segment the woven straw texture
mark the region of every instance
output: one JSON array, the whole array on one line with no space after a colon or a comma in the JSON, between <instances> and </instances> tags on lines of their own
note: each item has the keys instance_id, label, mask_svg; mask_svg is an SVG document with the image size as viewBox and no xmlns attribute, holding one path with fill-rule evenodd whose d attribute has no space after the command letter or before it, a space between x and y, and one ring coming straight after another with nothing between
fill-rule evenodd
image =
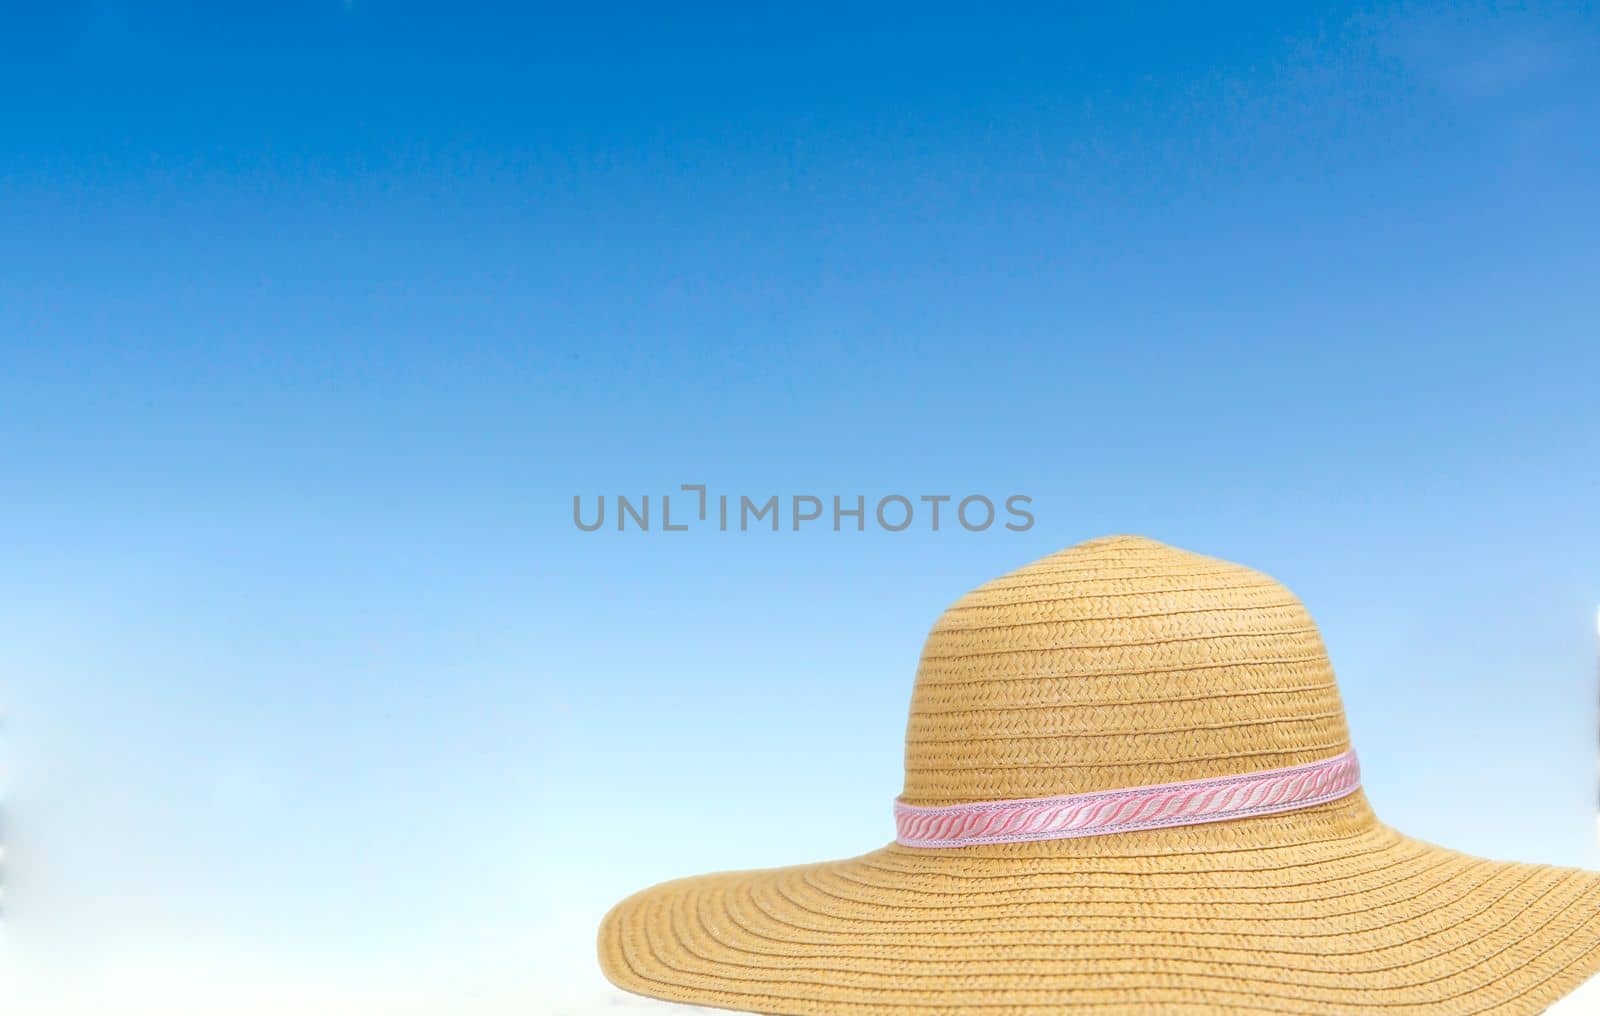
<instances>
[{"instance_id":1,"label":"woven straw texture","mask_svg":"<svg viewBox=\"0 0 1600 1016\"><path fill-rule=\"evenodd\" d=\"M599 929L601 967L617 986L658 998L771 1014L1047 1014L1248 1013L1535 1014L1600 969L1600 874L1483 860L1406 838L1378 821L1360 793L1310 809L1223 822L1064 840L931 849L892 845L854 859L783 869L709 875L658 885L619 903ZM1108 537L1071 547L978 588L951 607L933 628L921 659L906 737L905 802L938 805L1079 793L1239 774L1327 759L1351 746L1333 673L1312 620L1290 591L1260 572L1135 537Z\"/></svg>"}]
</instances>

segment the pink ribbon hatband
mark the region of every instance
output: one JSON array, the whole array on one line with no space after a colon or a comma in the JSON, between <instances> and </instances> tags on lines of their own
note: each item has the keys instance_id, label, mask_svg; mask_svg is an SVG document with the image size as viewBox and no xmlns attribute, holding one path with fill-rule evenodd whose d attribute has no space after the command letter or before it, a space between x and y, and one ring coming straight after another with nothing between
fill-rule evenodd
<instances>
[{"instance_id":1,"label":"pink ribbon hatband","mask_svg":"<svg viewBox=\"0 0 1600 1016\"><path fill-rule=\"evenodd\" d=\"M898 844L915 847L954 847L992 843L1060 839L1212 822L1306 808L1346 796L1360 787L1359 763L1353 750L1324 761L1242 775L1054 797L1012 800L925 808L894 802Z\"/></svg>"}]
</instances>

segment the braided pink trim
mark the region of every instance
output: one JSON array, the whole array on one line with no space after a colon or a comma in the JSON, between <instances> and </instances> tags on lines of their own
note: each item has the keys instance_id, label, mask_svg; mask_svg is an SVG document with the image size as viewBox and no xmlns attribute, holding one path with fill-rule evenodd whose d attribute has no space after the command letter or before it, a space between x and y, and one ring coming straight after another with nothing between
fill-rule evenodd
<instances>
[{"instance_id":1,"label":"braided pink trim","mask_svg":"<svg viewBox=\"0 0 1600 1016\"><path fill-rule=\"evenodd\" d=\"M1075 795L922 808L895 801L897 843L914 847L952 847L991 843L1060 839L1212 822L1306 808L1346 796L1360 787L1360 772L1353 749L1326 761L1241 775Z\"/></svg>"}]
</instances>

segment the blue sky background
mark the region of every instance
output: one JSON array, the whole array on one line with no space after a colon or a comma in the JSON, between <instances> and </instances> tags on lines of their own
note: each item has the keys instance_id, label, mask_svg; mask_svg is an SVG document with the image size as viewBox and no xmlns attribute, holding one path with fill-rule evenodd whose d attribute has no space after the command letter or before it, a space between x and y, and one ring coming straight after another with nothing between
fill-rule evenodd
<instances>
[{"instance_id":1,"label":"blue sky background","mask_svg":"<svg viewBox=\"0 0 1600 1016\"><path fill-rule=\"evenodd\" d=\"M1600 22L1583 7L1203 5L1190 10L904 7L505 12L354 1L239 8L107 3L5 11L0 50L0 659L11 760L6 985L44 1012L214 1013L218 997L265 1012L588 1013L611 1003L592 961L592 929L609 903L677 874L851 855L887 841L909 685L923 634L942 608L973 584L1083 538L1126 530L1253 564L1295 587L1324 627L1379 815L1415 834L1481 853L1600 866L1595 840L1595 607L1600 598L1600 248ZM697 481L731 494L1031 494L1038 523L1028 532L581 534L570 523L573 494L657 495ZM1479 801L1515 788L1492 816Z\"/></svg>"}]
</instances>

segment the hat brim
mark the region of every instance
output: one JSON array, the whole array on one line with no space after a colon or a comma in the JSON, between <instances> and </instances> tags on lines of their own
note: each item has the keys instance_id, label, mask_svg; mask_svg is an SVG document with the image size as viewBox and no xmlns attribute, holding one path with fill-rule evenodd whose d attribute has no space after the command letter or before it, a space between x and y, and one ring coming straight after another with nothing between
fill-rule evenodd
<instances>
[{"instance_id":1,"label":"hat brim","mask_svg":"<svg viewBox=\"0 0 1600 1016\"><path fill-rule=\"evenodd\" d=\"M1406 837L1378 822L1360 793L1313 809L1229 822L1078 839L929 850L892 845L852 859L780 869L714 874L664 883L624 900L605 917L598 940L602 968L615 985L642 995L700 1005L773 1014L907 1014L1220 1013L1534 1014L1600 970L1600 874L1556 867L1484 860Z\"/></svg>"}]
</instances>

